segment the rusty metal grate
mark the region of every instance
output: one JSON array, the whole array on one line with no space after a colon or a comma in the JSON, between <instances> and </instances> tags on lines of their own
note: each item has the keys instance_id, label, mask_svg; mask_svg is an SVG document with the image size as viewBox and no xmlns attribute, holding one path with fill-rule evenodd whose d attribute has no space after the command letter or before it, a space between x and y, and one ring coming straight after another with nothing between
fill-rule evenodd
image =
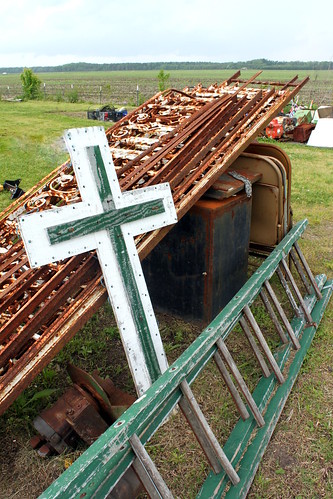
<instances>
[{"instance_id":1,"label":"rusty metal grate","mask_svg":"<svg viewBox=\"0 0 333 499\"><path fill-rule=\"evenodd\" d=\"M158 94L124 118L106 132L122 190L166 182L170 183L178 218L182 217L215 181L252 142L271 120L299 91L308 79L298 82L296 77L286 84L277 82L274 87L270 82L262 83L256 80L260 72L247 81L239 80L240 72L225 81L203 89L201 85L181 91L173 89ZM16 217L24 211L37 211L79 201L80 196L70 163L66 162L55 170L0 215L0 413L6 410L18 395L61 349L106 299L106 291L100 284L100 271L94 259L88 254L35 270L30 269L16 224ZM135 242L142 260L171 228L164 228L138 237Z\"/></svg>"}]
</instances>

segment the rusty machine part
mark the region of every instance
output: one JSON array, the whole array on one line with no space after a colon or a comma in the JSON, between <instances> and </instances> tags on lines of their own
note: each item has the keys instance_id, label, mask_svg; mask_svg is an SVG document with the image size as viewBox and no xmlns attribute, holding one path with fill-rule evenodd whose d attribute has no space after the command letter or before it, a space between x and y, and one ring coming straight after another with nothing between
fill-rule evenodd
<instances>
[{"instance_id":1,"label":"rusty machine part","mask_svg":"<svg viewBox=\"0 0 333 499\"><path fill-rule=\"evenodd\" d=\"M173 89L160 93L126 116L106 132L122 191L165 182L170 184L179 220L249 146L271 120L299 91L308 80L297 81L297 76L287 83L264 84L256 79L260 73L245 81L239 80L240 71L223 82L204 89L201 85L181 91ZM30 268L16 224L17 216L26 211L40 211L65 204L78 202L80 198L70 161L67 161L8 207L0 216L0 413L4 412L22 391L64 346L106 299L106 290L101 286L99 265L93 254L82 255L37 269ZM136 242L140 258L144 258L168 232L169 227L138 236ZM286 224L290 226L290 212Z\"/></svg>"},{"instance_id":2,"label":"rusty machine part","mask_svg":"<svg viewBox=\"0 0 333 499\"><path fill-rule=\"evenodd\" d=\"M79 438L90 446L137 398L115 387L110 378L103 379L99 376L98 371L94 371L92 375L77 367L70 364L67 369L73 383L57 401L53 406L42 411L41 415L37 416L33 422L35 429L40 433L32 438L30 442L33 448L37 450L41 457L45 457L55 453L61 453L70 447L75 447Z\"/></svg>"}]
</instances>

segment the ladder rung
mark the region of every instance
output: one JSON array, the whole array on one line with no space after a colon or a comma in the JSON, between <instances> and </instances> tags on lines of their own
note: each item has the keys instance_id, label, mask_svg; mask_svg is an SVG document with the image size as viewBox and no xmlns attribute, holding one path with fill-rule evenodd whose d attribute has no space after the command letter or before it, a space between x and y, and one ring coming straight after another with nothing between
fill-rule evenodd
<instances>
[{"instance_id":1,"label":"ladder rung","mask_svg":"<svg viewBox=\"0 0 333 499\"><path fill-rule=\"evenodd\" d=\"M221 357L217 351L214 355L214 359L217 366L226 384L228 389L241 416L243 420L248 419L250 415L246 408L246 407L234 383L233 382L231 377Z\"/></svg>"},{"instance_id":2,"label":"ladder rung","mask_svg":"<svg viewBox=\"0 0 333 499\"><path fill-rule=\"evenodd\" d=\"M248 340L261 368L264 376L269 377L271 373L257 344L255 341L250 329L246 321L242 316L239 321L239 323Z\"/></svg>"},{"instance_id":3,"label":"ladder rung","mask_svg":"<svg viewBox=\"0 0 333 499\"><path fill-rule=\"evenodd\" d=\"M132 465L140 480L148 493L152 499L173 499L173 496L160 474L137 435L133 434L129 439L134 452L137 457L134 461Z\"/></svg>"},{"instance_id":4,"label":"ladder rung","mask_svg":"<svg viewBox=\"0 0 333 499\"><path fill-rule=\"evenodd\" d=\"M248 305L246 305L243 310L243 312L251 327L260 344L275 375L281 385L284 381L284 378L271 351L269 348L267 343L253 315Z\"/></svg>"},{"instance_id":5,"label":"ladder rung","mask_svg":"<svg viewBox=\"0 0 333 499\"><path fill-rule=\"evenodd\" d=\"M193 394L187 381L183 380L180 385L183 396L180 400L179 404L195 435L206 455L214 472L219 474L224 469L233 484L237 484L240 480L238 475L223 451L221 447L203 414Z\"/></svg>"},{"instance_id":6,"label":"ladder rung","mask_svg":"<svg viewBox=\"0 0 333 499\"><path fill-rule=\"evenodd\" d=\"M311 288L307 280L304 272L296 256L296 252L295 252L294 248L291 248L289 254L300 277L302 281L305 288L307 294L310 295L311 293Z\"/></svg>"},{"instance_id":7,"label":"ladder rung","mask_svg":"<svg viewBox=\"0 0 333 499\"><path fill-rule=\"evenodd\" d=\"M280 268L278 267L277 266L276 272L285 291L291 305L297 317L301 317L301 314L299 308L293 295L285 278Z\"/></svg>"},{"instance_id":8,"label":"ladder rung","mask_svg":"<svg viewBox=\"0 0 333 499\"><path fill-rule=\"evenodd\" d=\"M285 272L297 298L304 313L306 320L307 324L312 324L312 318L304 301L301 293L288 266L284 259L281 259L281 264Z\"/></svg>"},{"instance_id":9,"label":"ladder rung","mask_svg":"<svg viewBox=\"0 0 333 499\"><path fill-rule=\"evenodd\" d=\"M260 294L260 296L269 315L283 343L288 343L288 339L284 332L284 331L278 319L272 306L264 289L261 289Z\"/></svg>"},{"instance_id":10,"label":"ladder rung","mask_svg":"<svg viewBox=\"0 0 333 499\"><path fill-rule=\"evenodd\" d=\"M293 245L308 276L312 286L314 290L318 300L322 300L322 294L319 289L316 281L301 250L297 241L295 241Z\"/></svg>"},{"instance_id":11,"label":"ladder rung","mask_svg":"<svg viewBox=\"0 0 333 499\"><path fill-rule=\"evenodd\" d=\"M264 283L265 289L266 287L267 292L271 299L287 331L294 348L298 350L300 348L300 344L298 339L295 335L294 330L293 330L289 321L273 289L268 280Z\"/></svg>"},{"instance_id":12,"label":"ladder rung","mask_svg":"<svg viewBox=\"0 0 333 499\"><path fill-rule=\"evenodd\" d=\"M258 408L250 392L229 351L222 339L217 340L217 344L219 351L229 368L231 372L238 384L240 389L244 396L258 425L261 427L265 425L265 421Z\"/></svg>"}]
</instances>

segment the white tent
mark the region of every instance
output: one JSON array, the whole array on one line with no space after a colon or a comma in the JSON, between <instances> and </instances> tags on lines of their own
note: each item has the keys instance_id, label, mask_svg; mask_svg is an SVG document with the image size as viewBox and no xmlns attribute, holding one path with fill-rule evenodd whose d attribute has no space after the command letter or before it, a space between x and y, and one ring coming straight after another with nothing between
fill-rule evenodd
<instances>
[{"instance_id":1,"label":"white tent","mask_svg":"<svg viewBox=\"0 0 333 499\"><path fill-rule=\"evenodd\" d=\"M308 146L323 147L333 147L333 118L320 118L317 123L315 128L312 132L307 143Z\"/></svg>"}]
</instances>

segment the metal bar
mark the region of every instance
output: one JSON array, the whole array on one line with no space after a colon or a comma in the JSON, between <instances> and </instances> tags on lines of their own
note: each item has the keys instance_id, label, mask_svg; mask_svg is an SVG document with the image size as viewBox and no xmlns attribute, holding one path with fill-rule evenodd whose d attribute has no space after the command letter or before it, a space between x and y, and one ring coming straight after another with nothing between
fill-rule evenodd
<instances>
[{"instance_id":1,"label":"metal bar","mask_svg":"<svg viewBox=\"0 0 333 499\"><path fill-rule=\"evenodd\" d=\"M289 282L290 282L295 294L296 294L297 298L299 301L301 307L307 320L307 323L310 324L312 323L312 318L309 312L297 285L291 272L288 266L285 261L285 259L281 259L281 264L285 272L288 277Z\"/></svg>"},{"instance_id":2,"label":"metal bar","mask_svg":"<svg viewBox=\"0 0 333 499\"><path fill-rule=\"evenodd\" d=\"M21 257L23 256L23 260L25 256L26 258L24 246L22 248L22 244L18 244L13 247L14 248L15 248L14 252L13 250L4 254L3 257L4 257L2 262L0 266L0 272L3 272L6 268L8 271L8 266L10 266L14 261L22 259Z\"/></svg>"},{"instance_id":3,"label":"metal bar","mask_svg":"<svg viewBox=\"0 0 333 499\"><path fill-rule=\"evenodd\" d=\"M27 266L28 262L28 260L26 256L25 256L20 259L21 258L17 258L21 261L18 261L15 265L11 265L8 269L7 267L7 272L0 276L0 285L3 283L17 271L22 269L22 267ZM16 258L15 256L14 260L15 262Z\"/></svg>"},{"instance_id":4,"label":"metal bar","mask_svg":"<svg viewBox=\"0 0 333 499\"><path fill-rule=\"evenodd\" d=\"M276 309L279 314L282 321L286 329L295 349L299 349L300 345L298 339L295 335L293 330L287 317L273 289L268 280L266 280L264 284L265 287Z\"/></svg>"},{"instance_id":5,"label":"metal bar","mask_svg":"<svg viewBox=\"0 0 333 499\"><path fill-rule=\"evenodd\" d=\"M259 342L262 348L273 371L280 384L284 383L284 378L278 366L274 357L271 352L263 335L248 305L246 305L243 310L245 316L251 326L253 331Z\"/></svg>"},{"instance_id":6,"label":"metal bar","mask_svg":"<svg viewBox=\"0 0 333 499\"><path fill-rule=\"evenodd\" d=\"M291 86L294 86L296 81L297 81L298 77L298 75L297 75L290 80L283 86L281 90L284 90Z\"/></svg>"},{"instance_id":7,"label":"metal bar","mask_svg":"<svg viewBox=\"0 0 333 499\"><path fill-rule=\"evenodd\" d=\"M24 272L13 281L5 290L1 292L1 297L2 301L0 304L0 313L5 310L14 302L19 298L23 296L25 291L33 284L35 283L37 279L43 279L43 275L49 273L50 271L47 267L47 269L39 268L41 269L29 269Z\"/></svg>"},{"instance_id":8,"label":"metal bar","mask_svg":"<svg viewBox=\"0 0 333 499\"><path fill-rule=\"evenodd\" d=\"M61 282L67 275L70 272L78 265L82 257L78 256L70 259L63 267L60 272L56 273L33 297L30 301L25 304L0 331L0 343L4 341L13 330L19 326L30 313L34 311L38 305L40 305L47 297Z\"/></svg>"},{"instance_id":9,"label":"metal bar","mask_svg":"<svg viewBox=\"0 0 333 499\"><path fill-rule=\"evenodd\" d=\"M231 481L234 484L238 483L239 479L237 474L226 457L222 449L203 414L186 380L183 380L180 385L183 396L179 401L179 405L193 430L196 437L207 457L214 472L219 473L221 468L225 470Z\"/></svg>"},{"instance_id":10,"label":"metal bar","mask_svg":"<svg viewBox=\"0 0 333 499\"><path fill-rule=\"evenodd\" d=\"M215 353L214 360L226 384L228 389L241 416L243 420L249 418L250 416L242 399L239 394L237 389L233 382L231 377L221 357L218 353Z\"/></svg>"},{"instance_id":11,"label":"metal bar","mask_svg":"<svg viewBox=\"0 0 333 499\"><path fill-rule=\"evenodd\" d=\"M231 96L226 96L216 103L212 102L208 102L205 106L194 114L185 122L174 129L169 135L171 135L171 140L162 147L153 157L146 160L141 165L137 166L138 160L142 158L143 153L138 156L127 164L116 173L120 175L129 169L135 166L135 171L130 184L125 181L120 183L120 185L126 184L127 189L137 181L140 177L161 160L164 156L170 152L179 144L191 133L197 129L209 116L215 108L217 104L222 105L226 100L230 100ZM166 139L166 137L162 137L163 143ZM158 146L152 146L154 149ZM148 149L146 152L148 155Z\"/></svg>"},{"instance_id":12,"label":"metal bar","mask_svg":"<svg viewBox=\"0 0 333 499\"><path fill-rule=\"evenodd\" d=\"M20 352L24 346L40 328L45 322L48 316L52 316L68 298L74 289L81 285L94 274L98 264L92 255L87 260L83 262L76 272L71 274L69 278L64 283L57 291L56 295L51 297L44 302L42 307L38 311L23 327L20 331L13 335L0 351L0 367L4 367L7 361L15 356L15 351Z\"/></svg>"},{"instance_id":13,"label":"metal bar","mask_svg":"<svg viewBox=\"0 0 333 499\"><path fill-rule=\"evenodd\" d=\"M174 176L173 172L175 162L173 158L168 165L168 175L163 178L163 181L169 181L171 186L176 186L186 173L182 171L183 166L186 166L186 171L190 171L196 163L198 163L200 159L200 155L204 155L206 150L212 147L212 142L207 145L207 141L211 140L215 129L219 130L224 123L232 116L232 111L238 107L237 96L233 96L226 104L223 109L220 109L217 114L205 125L204 129L200 128L195 136L192 137L191 140L186 143L186 151L180 150L176 158L178 165ZM230 130L232 125L228 126ZM178 160L179 156L182 160Z\"/></svg>"},{"instance_id":14,"label":"metal bar","mask_svg":"<svg viewBox=\"0 0 333 499\"><path fill-rule=\"evenodd\" d=\"M165 180L170 182L172 188L177 188L189 172L203 161L215 146L221 147L223 143L222 137L225 137L228 132L235 133L232 129L237 121L242 117L251 106L251 102L249 103L245 96L241 101L236 103L230 102L230 106L234 105L230 108L223 109L221 122L217 124L217 133L214 137L209 137L209 141L205 142L200 133L199 136L200 141L193 150L193 154L189 150L190 161L186 161L182 159L182 164L184 167L175 175L171 174L168 178L167 176ZM234 109L238 109L243 103L246 104L237 113L237 114L227 121L227 119L231 117ZM175 200L178 198L175 195Z\"/></svg>"},{"instance_id":15,"label":"metal bar","mask_svg":"<svg viewBox=\"0 0 333 499\"><path fill-rule=\"evenodd\" d=\"M201 165L179 185L177 186L177 190L174 196L174 200L177 201L186 191L193 183L214 160L221 154L221 150L226 147L226 143L229 143L231 137L235 136L237 132L248 120L251 115L257 108L258 97L262 95L260 91L259 95L255 95L239 112L239 114L232 118L232 122L235 126L230 135L224 138L219 144L217 151L213 150L208 156L205 160L203 165ZM224 128L220 132L220 136L225 132ZM241 121L236 126L236 124L240 117ZM229 128L229 124L225 126ZM267 94L264 98L267 99ZM251 109L252 105L254 107Z\"/></svg>"},{"instance_id":16,"label":"metal bar","mask_svg":"<svg viewBox=\"0 0 333 499\"><path fill-rule=\"evenodd\" d=\"M286 87L286 83L284 82L275 81L265 80L267 81L261 80L257 80L253 83L260 85L271 86L277 86ZM298 84L296 83L291 83L291 81L295 81L295 79L294 79L289 82L288 81L287 87L297 87ZM247 80L235 78L232 78L231 81L238 82L244 82Z\"/></svg>"},{"instance_id":17,"label":"metal bar","mask_svg":"<svg viewBox=\"0 0 333 499\"><path fill-rule=\"evenodd\" d=\"M255 118L262 108L264 101L268 100L270 95L266 94L264 98L248 112L244 118L236 125L230 134L222 141L217 150L213 150L205 160L202 165L189 175L176 191L174 197L175 202L180 201L180 205L177 212L182 214L184 199L186 199L186 203L190 199L192 204L198 199L195 194L199 186L204 182L206 188L208 189L212 184L227 168L232 162L228 156L228 162L225 161L224 156L226 150L230 148L233 142L237 142L242 135L241 129L248 126L250 121ZM185 192L186 192L185 198L181 199ZM244 143L244 149L247 147Z\"/></svg>"},{"instance_id":18,"label":"metal bar","mask_svg":"<svg viewBox=\"0 0 333 499\"><path fill-rule=\"evenodd\" d=\"M133 461L133 467L145 488L149 494L153 499L173 499L173 496L153 462L136 434L133 434L129 440L133 450L138 459Z\"/></svg>"},{"instance_id":19,"label":"metal bar","mask_svg":"<svg viewBox=\"0 0 333 499\"><path fill-rule=\"evenodd\" d=\"M221 338L216 342L220 353L225 361L238 384L240 389L244 396L257 423L259 427L265 426L265 421L252 397L252 396L231 355L223 340Z\"/></svg>"},{"instance_id":20,"label":"metal bar","mask_svg":"<svg viewBox=\"0 0 333 499\"><path fill-rule=\"evenodd\" d=\"M260 292L260 296L268 313L269 314L274 325L283 343L288 343L288 339L284 332L282 327L267 296L267 295L263 288Z\"/></svg>"},{"instance_id":21,"label":"metal bar","mask_svg":"<svg viewBox=\"0 0 333 499\"><path fill-rule=\"evenodd\" d=\"M311 270L305 258L297 241L295 241L294 246L299 257L308 276L316 294L316 295L319 301L320 300L322 296Z\"/></svg>"},{"instance_id":22,"label":"metal bar","mask_svg":"<svg viewBox=\"0 0 333 499\"><path fill-rule=\"evenodd\" d=\"M254 353L265 377L270 377L271 373L256 342L246 321L242 316L239 321L240 324L242 329L245 334Z\"/></svg>"}]
</instances>

